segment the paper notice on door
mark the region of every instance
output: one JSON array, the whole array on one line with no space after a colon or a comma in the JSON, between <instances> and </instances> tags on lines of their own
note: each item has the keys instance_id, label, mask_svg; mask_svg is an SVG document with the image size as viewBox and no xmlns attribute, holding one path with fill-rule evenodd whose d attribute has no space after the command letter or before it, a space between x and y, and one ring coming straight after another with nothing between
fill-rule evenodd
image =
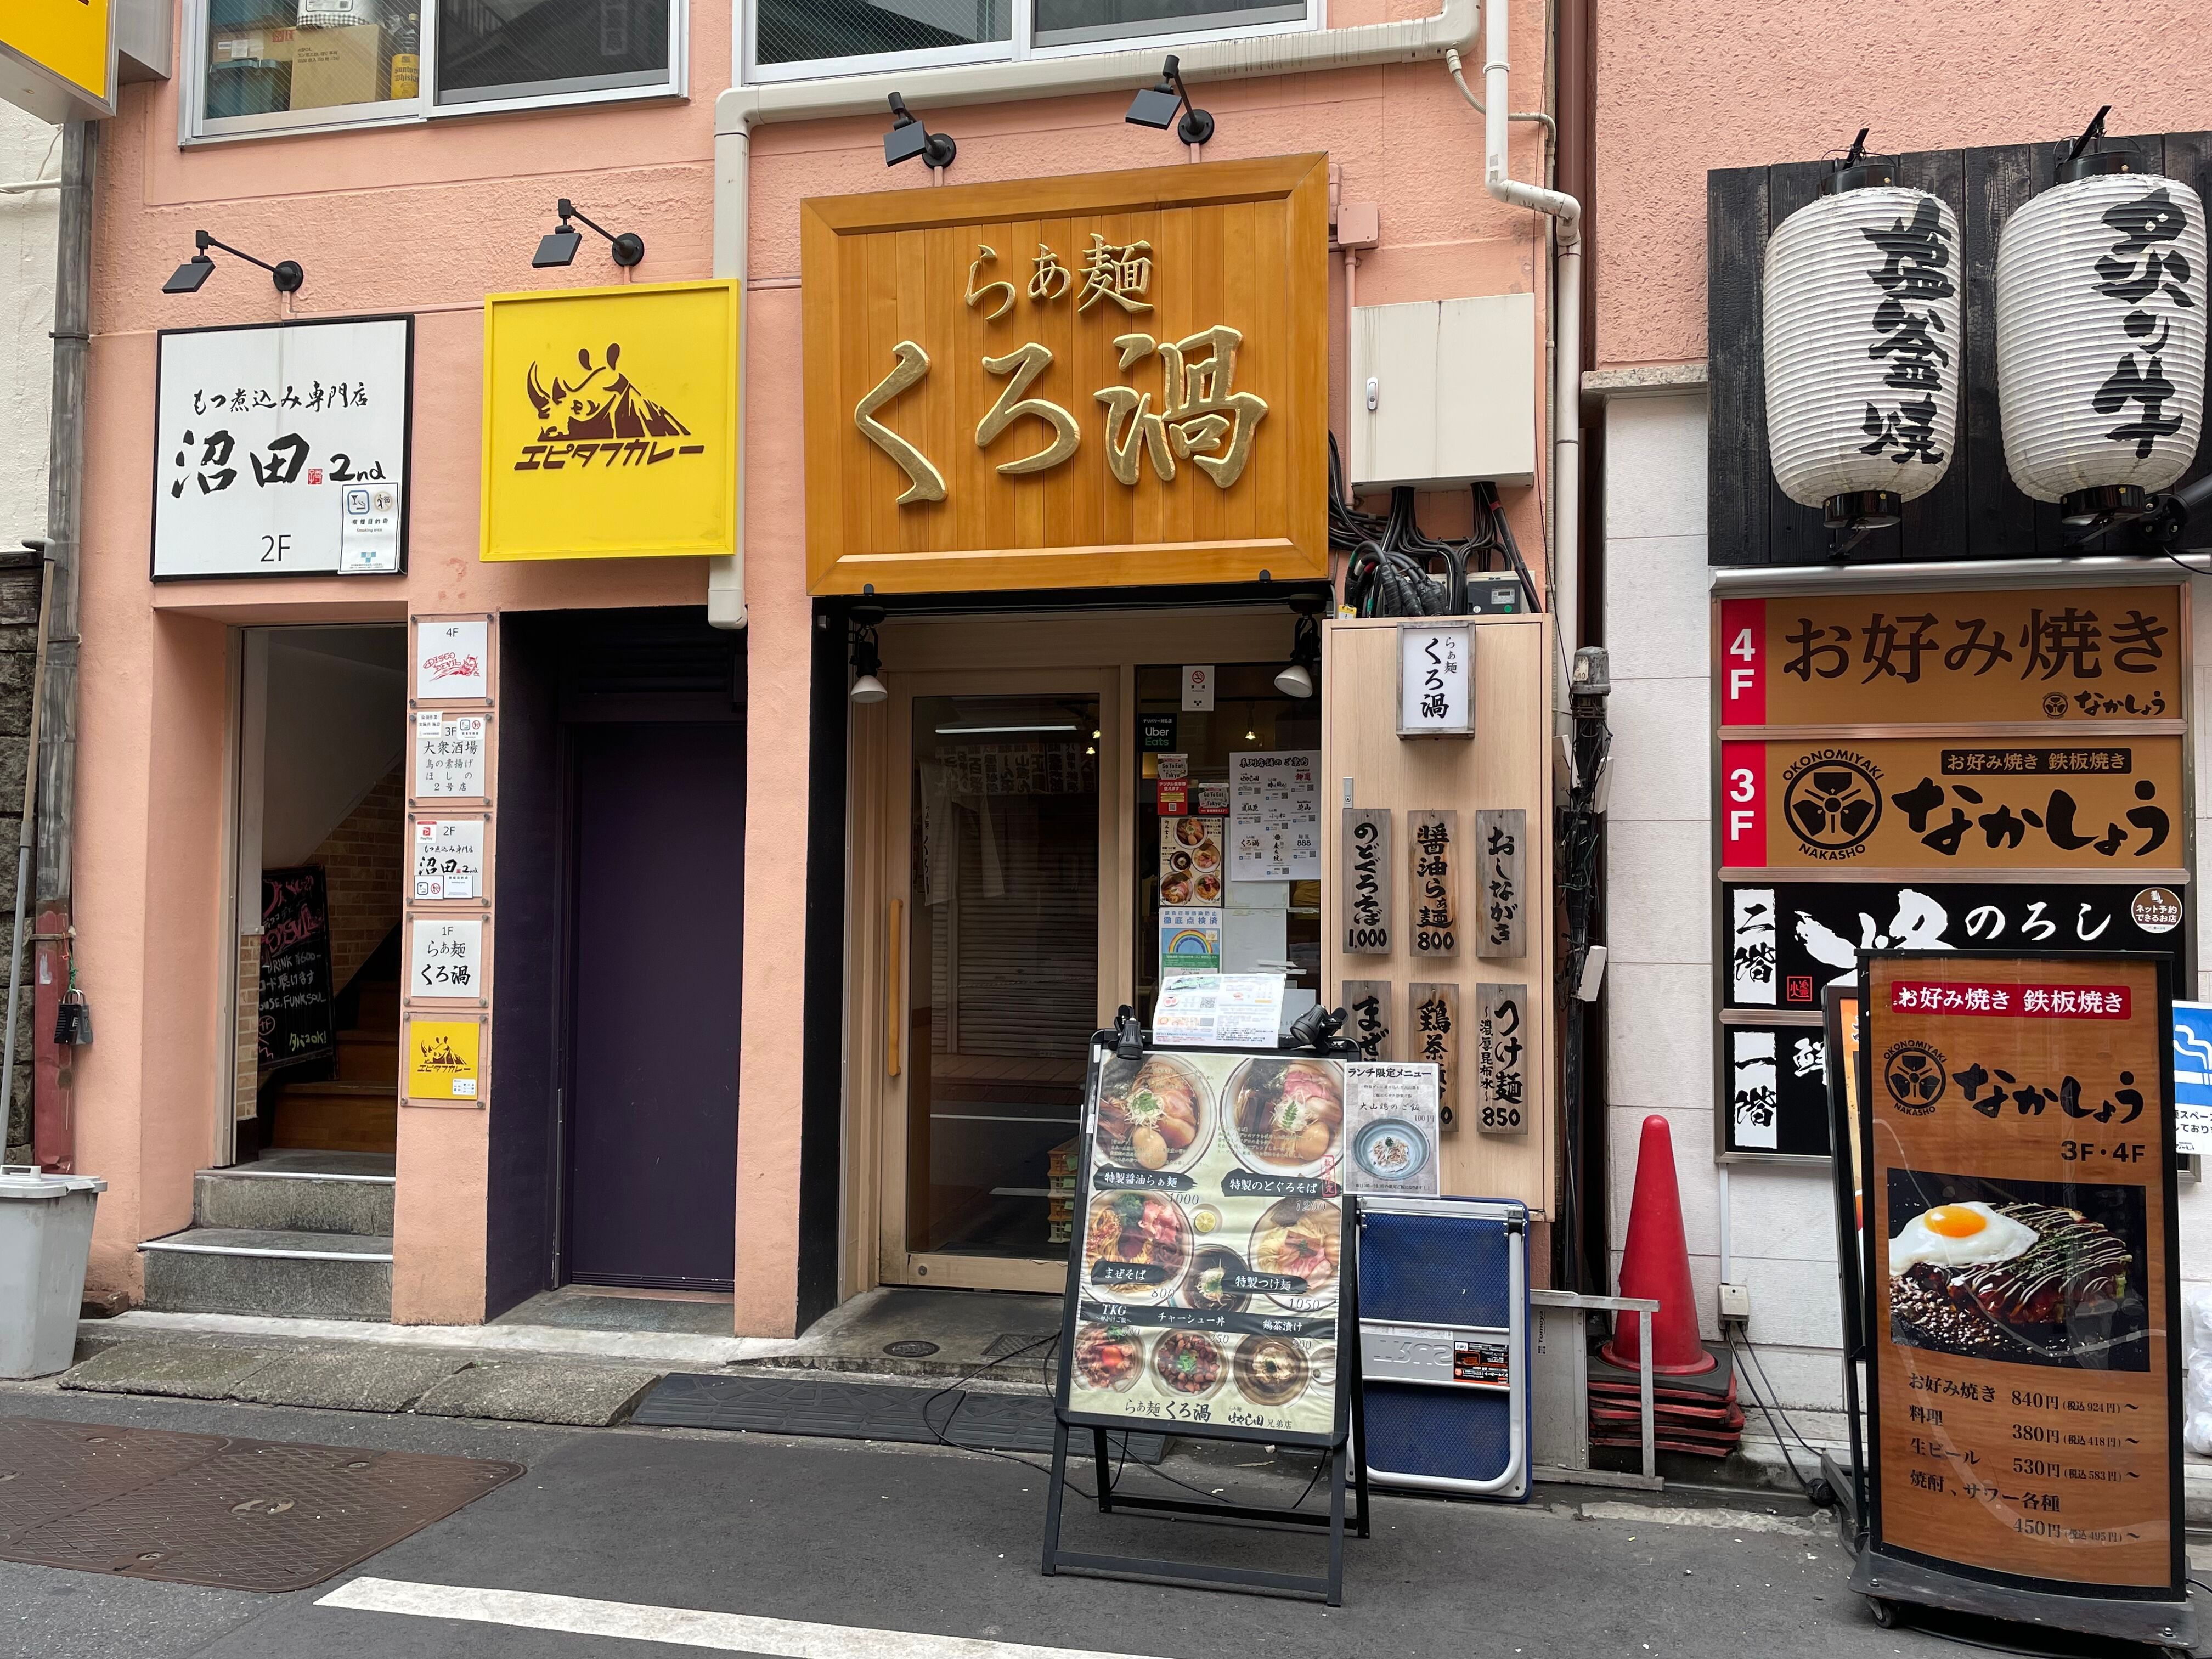
<instances>
[{"instance_id":1,"label":"paper notice on door","mask_svg":"<svg viewBox=\"0 0 2212 1659\"><path fill-rule=\"evenodd\" d=\"M1154 1012L1152 1042L1160 1046L1275 1048L1285 986L1283 975L1192 975L1164 978Z\"/></svg>"}]
</instances>

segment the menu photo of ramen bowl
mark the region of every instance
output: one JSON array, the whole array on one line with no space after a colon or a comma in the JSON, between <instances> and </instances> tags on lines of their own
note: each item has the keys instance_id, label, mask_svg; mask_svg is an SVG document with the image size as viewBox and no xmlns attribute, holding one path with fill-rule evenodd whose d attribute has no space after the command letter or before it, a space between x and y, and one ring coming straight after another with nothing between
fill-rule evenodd
<instances>
[{"instance_id":1,"label":"menu photo of ramen bowl","mask_svg":"<svg viewBox=\"0 0 2212 1659\"><path fill-rule=\"evenodd\" d=\"M1086 1291L1101 1300L1142 1306L1169 1301L1191 1261L1191 1237L1187 1215L1170 1196L1155 1192L1121 1191L1100 1194L1092 1200L1085 1230L1085 1259L1088 1266Z\"/></svg>"},{"instance_id":2,"label":"menu photo of ramen bowl","mask_svg":"<svg viewBox=\"0 0 2212 1659\"><path fill-rule=\"evenodd\" d=\"M1155 1054L1136 1062L1115 1058L1105 1062L1099 1081L1096 1142L1099 1155L1112 1163L1151 1171L1181 1170L1202 1159L1212 1136L1214 1121L1206 1080L1194 1066L1177 1058Z\"/></svg>"},{"instance_id":3,"label":"menu photo of ramen bowl","mask_svg":"<svg viewBox=\"0 0 2212 1659\"><path fill-rule=\"evenodd\" d=\"M1238 1159L1255 1173L1318 1176L1333 1170L1339 1160L1344 1115L1341 1067L1324 1062L1298 1058L1260 1058L1246 1061L1231 1075L1224 1099L1229 1133Z\"/></svg>"}]
</instances>

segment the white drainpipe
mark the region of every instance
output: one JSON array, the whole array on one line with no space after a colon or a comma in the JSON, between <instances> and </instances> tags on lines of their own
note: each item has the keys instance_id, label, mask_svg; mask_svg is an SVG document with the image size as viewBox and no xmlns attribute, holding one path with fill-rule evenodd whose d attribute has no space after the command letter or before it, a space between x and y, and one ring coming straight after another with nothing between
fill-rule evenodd
<instances>
[{"instance_id":1,"label":"white drainpipe","mask_svg":"<svg viewBox=\"0 0 2212 1659\"><path fill-rule=\"evenodd\" d=\"M1553 593L1552 607L1563 659L1576 648L1578 596L1576 560L1579 525L1580 466L1578 419L1582 284L1581 203L1568 194L1516 181L1509 173L1509 121L1528 117L1510 115L1508 100L1509 0L1492 0L1485 20L1485 98L1478 101L1466 82L1456 49L1446 52L1447 67L1468 101L1486 116L1486 187L1492 198L1550 216L1554 224L1555 264L1553 299L1553 388L1549 414L1553 460L1550 476L1551 510L1547 566ZM1565 672L1559 688L1564 707Z\"/></svg>"},{"instance_id":2,"label":"white drainpipe","mask_svg":"<svg viewBox=\"0 0 2212 1659\"><path fill-rule=\"evenodd\" d=\"M716 103L714 271L719 277L746 276L750 133L761 123L881 115L888 119L888 96L896 90L918 114L957 106L1139 88L1157 80L1164 52L1151 48L1059 58L972 65L729 88ZM1434 59L1472 48L1481 17L1480 0L1443 0L1440 11L1426 17L1342 29L1206 42L1178 48L1182 71L1189 81L1210 82L1290 75ZM709 561L708 620L720 628L744 626L744 476L741 454L738 471L737 553ZM751 347L741 318L741 387Z\"/></svg>"}]
</instances>

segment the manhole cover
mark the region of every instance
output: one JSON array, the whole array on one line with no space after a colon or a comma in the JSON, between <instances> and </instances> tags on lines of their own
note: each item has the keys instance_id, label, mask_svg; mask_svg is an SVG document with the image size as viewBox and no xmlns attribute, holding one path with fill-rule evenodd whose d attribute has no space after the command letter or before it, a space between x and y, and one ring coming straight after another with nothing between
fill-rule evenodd
<instances>
[{"instance_id":1,"label":"manhole cover","mask_svg":"<svg viewBox=\"0 0 2212 1659\"><path fill-rule=\"evenodd\" d=\"M887 1356L903 1358L923 1358L939 1352L939 1345L930 1341L917 1340L903 1340L887 1344L883 1350Z\"/></svg>"},{"instance_id":2,"label":"manhole cover","mask_svg":"<svg viewBox=\"0 0 2212 1659\"><path fill-rule=\"evenodd\" d=\"M445 1516L523 1472L507 1462L112 1428L98 1425L0 1417L0 1466L21 1478L0 1487L0 1560L277 1594L315 1584Z\"/></svg>"}]
</instances>

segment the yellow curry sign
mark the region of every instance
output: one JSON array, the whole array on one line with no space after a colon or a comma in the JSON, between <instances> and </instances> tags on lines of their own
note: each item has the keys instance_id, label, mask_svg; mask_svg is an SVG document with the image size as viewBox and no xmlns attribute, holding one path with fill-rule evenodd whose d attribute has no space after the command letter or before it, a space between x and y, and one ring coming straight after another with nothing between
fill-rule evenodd
<instances>
[{"instance_id":1,"label":"yellow curry sign","mask_svg":"<svg viewBox=\"0 0 2212 1659\"><path fill-rule=\"evenodd\" d=\"M738 285L725 282L696 282L486 296L481 558L489 561L728 554L735 550Z\"/></svg>"},{"instance_id":2,"label":"yellow curry sign","mask_svg":"<svg viewBox=\"0 0 2212 1659\"><path fill-rule=\"evenodd\" d=\"M1302 578L1327 574L1327 160L1302 156L808 200L801 204L809 592L822 593L1120 585Z\"/></svg>"},{"instance_id":3,"label":"yellow curry sign","mask_svg":"<svg viewBox=\"0 0 2212 1659\"><path fill-rule=\"evenodd\" d=\"M109 116L113 111L112 0L0 0L0 101L11 103L48 122Z\"/></svg>"}]
</instances>

